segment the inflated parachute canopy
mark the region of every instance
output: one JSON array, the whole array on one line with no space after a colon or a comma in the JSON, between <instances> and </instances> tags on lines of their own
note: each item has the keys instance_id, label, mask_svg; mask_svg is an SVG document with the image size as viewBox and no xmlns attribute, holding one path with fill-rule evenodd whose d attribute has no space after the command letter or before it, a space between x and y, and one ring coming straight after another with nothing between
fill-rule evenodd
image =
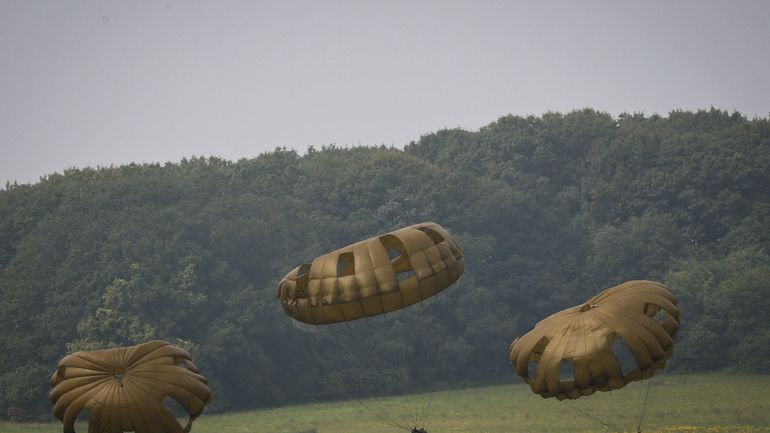
<instances>
[{"instance_id":1,"label":"inflated parachute canopy","mask_svg":"<svg viewBox=\"0 0 770 433\"><path fill-rule=\"evenodd\" d=\"M633 381L650 378L656 370L663 369L672 355L676 333L680 325L680 313L675 298L664 285L651 281L629 281L603 291L582 304L559 312L541 321L530 331L513 342L509 348L510 359L516 371L530 386L534 392L544 397L555 397L560 400L573 399L600 391L606 391L618 389Z\"/></svg>"},{"instance_id":2,"label":"inflated parachute canopy","mask_svg":"<svg viewBox=\"0 0 770 433\"><path fill-rule=\"evenodd\" d=\"M445 289L458 280L464 269L463 251L446 230L437 224L428 222L407 227L379 236L367 239L315 258L312 263L304 264L292 270L277 285L277 295L286 314L299 321L311 324L327 324L343 322L391 312L422 301Z\"/></svg>"},{"instance_id":3,"label":"inflated parachute canopy","mask_svg":"<svg viewBox=\"0 0 770 433\"><path fill-rule=\"evenodd\" d=\"M53 388L48 395L54 405L53 414L64 423L63 433L75 433L74 422L83 409L89 413L89 433L119 433L131 431L138 433L185 433L190 431L193 421L211 400L211 394L207 386L207 380L199 373L188 352L163 341L155 340L140 345L89 352L77 352L62 358L52 376ZM182 426L164 404L166 397L174 398L189 414L186 426Z\"/></svg>"}]
</instances>

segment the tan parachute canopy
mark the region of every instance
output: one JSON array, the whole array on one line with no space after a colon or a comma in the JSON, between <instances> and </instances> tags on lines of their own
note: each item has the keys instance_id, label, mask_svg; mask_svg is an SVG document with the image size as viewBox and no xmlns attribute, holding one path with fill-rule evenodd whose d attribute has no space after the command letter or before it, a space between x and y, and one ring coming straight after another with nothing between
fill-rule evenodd
<instances>
[{"instance_id":1,"label":"tan parachute canopy","mask_svg":"<svg viewBox=\"0 0 770 433\"><path fill-rule=\"evenodd\" d=\"M289 272L277 285L277 295L286 313L294 319L311 324L329 324L353 320L394 311L419 302L445 289L457 281L464 269L463 251L445 229L435 223L428 222L407 227L379 236L367 239L318 257L310 263L298 267Z\"/></svg>"},{"instance_id":2,"label":"tan parachute canopy","mask_svg":"<svg viewBox=\"0 0 770 433\"><path fill-rule=\"evenodd\" d=\"M544 397L555 397L559 399L575 399L595 392L619 389L632 381L650 378L656 370L663 368L672 355L675 337L680 324L680 313L674 296L661 283L640 280L630 281L603 291L582 304L559 312L541 321L530 331L513 342L509 348L510 359L516 371L530 386L534 392Z\"/></svg>"},{"instance_id":3,"label":"tan parachute canopy","mask_svg":"<svg viewBox=\"0 0 770 433\"><path fill-rule=\"evenodd\" d=\"M48 396L54 404L53 414L64 423L64 433L73 433L75 421L79 412L85 409L89 414L89 433L121 433L125 431L133 431L137 433L188 433L193 421L211 400L206 378L200 375L188 352L163 341L155 340L140 345L89 352L77 352L62 359L52 377L53 387ZM182 427L162 402L167 397L172 397L190 414L186 426Z\"/></svg>"}]
</instances>

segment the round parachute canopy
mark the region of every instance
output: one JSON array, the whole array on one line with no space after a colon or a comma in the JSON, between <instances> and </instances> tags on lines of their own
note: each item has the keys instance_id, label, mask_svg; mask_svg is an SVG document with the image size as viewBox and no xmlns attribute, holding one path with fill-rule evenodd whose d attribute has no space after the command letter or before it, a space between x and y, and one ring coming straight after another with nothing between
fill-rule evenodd
<instances>
[{"instance_id":1,"label":"round parachute canopy","mask_svg":"<svg viewBox=\"0 0 770 433\"><path fill-rule=\"evenodd\" d=\"M140 345L87 352L77 352L63 358L52 376L53 388L48 396L54 405L53 414L64 423L63 433L74 433L74 423L80 411L85 410L89 413L89 432L116 433L131 431L138 433L189 433L193 421L211 400L211 394L207 386L207 380L199 373L188 352L163 341L155 340ZM187 412L189 416L186 426L182 427L163 402L168 397L175 399Z\"/></svg>"},{"instance_id":2,"label":"round parachute canopy","mask_svg":"<svg viewBox=\"0 0 770 433\"><path fill-rule=\"evenodd\" d=\"M675 298L664 285L651 281L629 281L603 291L583 304L563 310L539 322L532 330L514 340L509 349L510 359L516 371L530 386L534 392L545 398L573 399L592 394L597 390L606 391L618 389L633 381L650 378L656 370L663 369L672 355L676 333L680 325L680 313Z\"/></svg>"},{"instance_id":3,"label":"round parachute canopy","mask_svg":"<svg viewBox=\"0 0 770 433\"><path fill-rule=\"evenodd\" d=\"M323 255L290 271L277 285L277 295L287 315L301 322L317 325L344 322L391 312L422 301L451 286L462 274L464 267L463 251L446 230L437 224L427 222L406 227L380 236L367 239Z\"/></svg>"}]
</instances>

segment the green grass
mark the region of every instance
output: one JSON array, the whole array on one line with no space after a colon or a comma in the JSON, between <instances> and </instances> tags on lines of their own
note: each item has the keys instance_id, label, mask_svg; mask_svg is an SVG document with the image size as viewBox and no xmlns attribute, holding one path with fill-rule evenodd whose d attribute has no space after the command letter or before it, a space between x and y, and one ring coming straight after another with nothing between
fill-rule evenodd
<instances>
[{"instance_id":1,"label":"green grass","mask_svg":"<svg viewBox=\"0 0 770 433\"><path fill-rule=\"evenodd\" d=\"M526 385L520 384L435 392L429 400L428 395L415 395L369 400L312 404L216 415L204 415L194 423L194 433L300 433L392 433L403 431L377 420L383 418L405 425L415 422L418 410L430 408L422 423L430 433L477 433L600 432L635 431L644 402L645 387L637 383L627 389L610 393L600 393L573 401L558 402L552 399L543 399L532 393ZM739 433L770 432L770 376L700 374L696 375L663 375L652 379L643 426L643 432L673 433L678 432ZM0 433L61 432L61 423L39 424L0 423ZM87 432L87 425L79 425L78 432Z\"/></svg>"}]
</instances>

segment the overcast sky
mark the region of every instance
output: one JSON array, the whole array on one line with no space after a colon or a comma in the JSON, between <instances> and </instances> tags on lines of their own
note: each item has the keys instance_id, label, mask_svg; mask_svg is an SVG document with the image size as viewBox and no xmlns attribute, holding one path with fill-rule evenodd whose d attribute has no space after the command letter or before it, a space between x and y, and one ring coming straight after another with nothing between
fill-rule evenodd
<instances>
[{"instance_id":1,"label":"overcast sky","mask_svg":"<svg viewBox=\"0 0 770 433\"><path fill-rule=\"evenodd\" d=\"M142 162L178 161L181 157L214 155L237 161L284 145L304 153L309 145L394 145L398 147L442 128L477 129L507 114L525 115L590 107L616 115L623 112L666 113L676 109L694 110L711 107L740 112L750 118L770 115L770 1L480 1L320 1L124 1L0 0L0 189L10 180L25 184L66 168Z\"/></svg>"}]
</instances>

